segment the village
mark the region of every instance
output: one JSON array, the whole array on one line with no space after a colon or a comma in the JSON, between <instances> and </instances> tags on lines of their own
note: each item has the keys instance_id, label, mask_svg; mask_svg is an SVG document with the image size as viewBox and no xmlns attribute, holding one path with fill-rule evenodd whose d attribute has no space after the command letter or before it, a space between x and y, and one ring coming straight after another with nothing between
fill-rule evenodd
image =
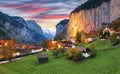
<instances>
[{"instance_id":1,"label":"village","mask_svg":"<svg viewBox=\"0 0 120 74\"><path fill-rule=\"evenodd\" d=\"M120 18L120 0L0 0L0 74L120 74Z\"/></svg>"},{"instance_id":2,"label":"village","mask_svg":"<svg viewBox=\"0 0 120 74\"><path fill-rule=\"evenodd\" d=\"M86 57L85 58L92 56L91 55L95 56L96 54L96 52L92 50L94 50L94 48L88 48L84 46L80 46L78 45L79 43L79 40L82 40L80 41L82 45L83 44L87 45L100 39L97 37L97 33L92 32L90 33L87 35L86 35L79 37L73 38L70 40L62 39L64 40L57 40L57 41L53 39L51 40L45 40L44 42L37 44L21 44L17 43L16 39L6 40L0 40L0 61L2 61L1 64L4 63L6 63L13 60L14 59L24 57L28 55L35 54L39 53L43 51L50 51L48 50L52 51L53 55L54 56L58 57L61 53L64 54L66 54L68 50L69 49L74 48L72 49L76 48L79 49L82 53L82 57ZM111 37L114 33L115 35L115 40L116 38L118 42L120 38L120 32L118 32L114 31L116 30L110 29L106 27L103 31L102 33L104 34L100 35L99 36L101 41L107 40L110 39L110 35ZM76 43L75 44L76 40L78 40L78 43L78 44ZM89 52L94 52L91 54L87 53ZM113 45L117 43L116 41ZM70 50L69 52L74 52ZM70 55L69 53L68 55ZM70 56L69 57L70 59Z\"/></svg>"}]
</instances>

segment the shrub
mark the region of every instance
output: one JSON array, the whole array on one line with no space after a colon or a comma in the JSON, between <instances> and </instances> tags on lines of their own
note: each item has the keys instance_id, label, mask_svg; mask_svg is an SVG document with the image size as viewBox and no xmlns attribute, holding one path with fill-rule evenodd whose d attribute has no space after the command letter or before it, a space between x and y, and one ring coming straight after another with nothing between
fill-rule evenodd
<instances>
[{"instance_id":1,"label":"shrub","mask_svg":"<svg viewBox=\"0 0 120 74\"><path fill-rule=\"evenodd\" d=\"M48 43L50 42L46 40L44 41L40 44L43 48L48 48Z\"/></svg>"},{"instance_id":2,"label":"shrub","mask_svg":"<svg viewBox=\"0 0 120 74\"><path fill-rule=\"evenodd\" d=\"M61 55L63 56L65 54L66 50L65 48L59 48L58 50Z\"/></svg>"},{"instance_id":3,"label":"shrub","mask_svg":"<svg viewBox=\"0 0 120 74\"><path fill-rule=\"evenodd\" d=\"M73 57L73 48L71 48L67 50L66 53L68 59L72 59Z\"/></svg>"},{"instance_id":4,"label":"shrub","mask_svg":"<svg viewBox=\"0 0 120 74\"><path fill-rule=\"evenodd\" d=\"M80 43L81 41L81 33L77 32L76 38L76 42Z\"/></svg>"},{"instance_id":5,"label":"shrub","mask_svg":"<svg viewBox=\"0 0 120 74\"><path fill-rule=\"evenodd\" d=\"M96 49L96 45L93 43L88 47L91 49Z\"/></svg>"},{"instance_id":6,"label":"shrub","mask_svg":"<svg viewBox=\"0 0 120 74\"><path fill-rule=\"evenodd\" d=\"M115 43L117 41L117 37L116 39L117 35L115 34L116 33L112 34L110 38L111 42L111 43Z\"/></svg>"},{"instance_id":7,"label":"shrub","mask_svg":"<svg viewBox=\"0 0 120 74\"><path fill-rule=\"evenodd\" d=\"M53 56L58 57L58 51L56 50L52 50L52 52Z\"/></svg>"},{"instance_id":8,"label":"shrub","mask_svg":"<svg viewBox=\"0 0 120 74\"><path fill-rule=\"evenodd\" d=\"M74 50L73 53L73 60L75 61L79 61L82 57L82 53L79 49L75 48L76 49L72 49Z\"/></svg>"},{"instance_id":9,"label":"shrub","mask_svg":"<svg viewBox=\"0 0 120 74\"><path fill-rule=\"evenodd\" d=\"M60 49L56 49L52 50L52 52L53 56L57 57L62 56L65 54L65 49L63 48L58 48Z\"/></svg>"},{"instance_id":10,"label":"shrub","mask_svg":"<svg viewBox=\"0 0 120 74\"><path fill-rule=\"evenodd\" d=\"M71 48L66 51L66 55L68 59L71 59L75 61L79 61L82 57L82 51L81 51L77 48Z\"/></svg>"},{"instance_id":11,"label":"shrub","mask_svg":"<svg viewBox=\"0 0 120 74\"><path fill-rule=\"evenodd\" d=\"M91 49L87 48L86 51L89 55L90 53L90 57L92 57L96 56L96 50L95 49Z\"/></svg>"}]
</instances>

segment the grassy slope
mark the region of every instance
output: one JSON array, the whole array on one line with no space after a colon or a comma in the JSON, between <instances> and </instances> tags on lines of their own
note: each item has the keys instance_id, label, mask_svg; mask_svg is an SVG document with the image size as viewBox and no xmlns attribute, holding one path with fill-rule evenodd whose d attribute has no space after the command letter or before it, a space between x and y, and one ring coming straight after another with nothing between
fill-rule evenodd
<instances>
[{"instance_id":1,"label":"grassy slope","mask_svg":"<svg viewBox=\"0 0 120 74\"><path fill-rule=\"evenodd\" d=\"M106 49L112 46L112 42L111 44L110 40L100 41L102 40L98 40L96 41L91 43L85 46L87 47L91 47L92 44L95 48L95 50L99 50Z\"/></svg>"},{"instance_id":2,"label":"grassy slope","mask_svg":"<svg viewBox=\"0 0 120 74\"><path fill-rule=\"evenodd\" d=\"M24 58L18 61L12 63L1 65L0 66L0 74L29 74L27 73L32 74L120 74L120 61L119 57L120 58L119 54L120 50L119 48L115 48L117 49L112 49L105 51L99 51L96 57L91 59L84 60L80 62L76 63L68 60L64 57L57 59L56 59L52 57L50 52L48 52L49 58L49 63L43 64L36 64L36 55L31 55Z\"/></svg>"}]
</instances>

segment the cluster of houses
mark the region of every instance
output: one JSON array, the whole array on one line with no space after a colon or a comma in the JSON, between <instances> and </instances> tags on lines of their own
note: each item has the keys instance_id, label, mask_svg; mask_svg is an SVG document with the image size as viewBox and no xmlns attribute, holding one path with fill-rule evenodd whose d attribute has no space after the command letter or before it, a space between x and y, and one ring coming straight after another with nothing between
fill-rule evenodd
<instances>
[{"instance_id":1,"label":"cluster of houses","mask_svg":"<svg viewBox=\"0 0 120 74\"><path fill-rule=\"evenodd\" d=\"M113 34L116 34L116 38L119 39L120 39L120 32L118 32L114 30L111 28L106 27L103 31L103 35L105 32L109 32L110 34L111 37Z\"/></svg>"},{"instance_id":2,"label":"cluster of houses","mask_svg":"<svg viewBox=\"0 0 120 74\"><path fill-rule=\"evenodd\" d=\"M64 40L60 41L62 40L58 41L54 41L54 39L52 40L50 40L46 43L48 44L48 48L49 50L53 50L57 48L71 48L76 45L72 43L72 42Z\"/></svg>"},{"instance_id":3,"label":"cluster of houses","mask_svg":"<svg viewBox=\"0 0 120 74\"><path fill-rule=\"evenodd\" d=\"M47 43L48 45L48 49L52 50L56 48L70 48L75 46L75 43L74 45L76 38L72 37L74 38L70 38L70 40L66 41L68 40L62 40L64 41L59 40L61 41L57 40L59 41L54 41L54 38L53 40L49 40ZM105 28L104 29L102 32L103 35L105 32L109 32L110 34L110 36L114 34L116 34L116 38L119 39L120 39L120 32L116 32L116 31L107 27ZM88 43L93 41L97 39L96 37L97 33L98 32L92 32L94 33L90 32L93 34L88 34L93 36L88 36L85 38L84 39L84 43ZM103 40L102 38L101 40Z\"/></svg>"},{"instance_id":4,"label":"cluster of houses","mask_svg":"<svg viewBox=\"0 0 120 74\"><path fill-rule=\"evenodd\" d=\"M15 46L15 50L16 50L13 54L13 56L18 57L24 56L24 55L37 53L42 51L43 49L41 46L32 44L17 44L17 43L13 46ZM0 49L3 45L4 46L5 46L9 45L7 44L10 43L10 40L0 40ZM0 51L0 59L3 59L3 56L1 55L3 52L3 50L1 48Z\"/></svg>"},{"instance_id":5,"label":"cluster of houses","mask_svg":"<svg viewBox=\"0 0 120 74\"><path fill-rule=\"evenodd\" d=\"M118 32L112 29L113 28L105 27L102 31L102 33L100 33L97 31L92 31L89 33L85 35L87 36L83 39L84 43L88 43L93 41L97 39L97 35L98 36L100 37L100 40L105 40L105 37L102 35L106 35L104 34L109 33L109 36L113 36L111 35L116 34L116 38L119 39L120 39L120 32ZM69 40L74 43L75 43L76 39L76 37L70 37Z\"/></svg>"}]
</instances>

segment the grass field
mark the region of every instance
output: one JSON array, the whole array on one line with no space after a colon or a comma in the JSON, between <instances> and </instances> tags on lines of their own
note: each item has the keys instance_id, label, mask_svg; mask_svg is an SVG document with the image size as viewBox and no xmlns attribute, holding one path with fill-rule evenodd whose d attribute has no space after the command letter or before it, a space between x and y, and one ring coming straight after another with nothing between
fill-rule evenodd
<instances>
[{"instance_id":1,"label":"grass field","mask_svg":"<svg viewBox=\"0 0 120 74\"><path fill-rule=\"evenodd\" d=\"M97 56L93 58L84 60L79 62L75 62L68 60L64 57L58 58L54 58L50 52L49 51L47 52L43 52L46 53L49 55L49 62L45 64L38 64L36 63L37 59L36 60L36 55L31 55L23 58L15 62L0 65L0 74L120 74L120 48L114 48L116 49L112 49L104 51L99 51L97 52Z\"/></svg>"},{"instance_id":2,"label":"grass field","mask_svg":"<svg viewBox=\"0 0 120 74\"><path fill-rule=\"evenodd\" d=\"M86 47L90 47L93 46L95 50L101 50L109 48L113 45L112 44L110 40L100 41L102 40L96 40L96 41L91 43L87 45L86 46Z\"/></svg>"}]
</instances>

